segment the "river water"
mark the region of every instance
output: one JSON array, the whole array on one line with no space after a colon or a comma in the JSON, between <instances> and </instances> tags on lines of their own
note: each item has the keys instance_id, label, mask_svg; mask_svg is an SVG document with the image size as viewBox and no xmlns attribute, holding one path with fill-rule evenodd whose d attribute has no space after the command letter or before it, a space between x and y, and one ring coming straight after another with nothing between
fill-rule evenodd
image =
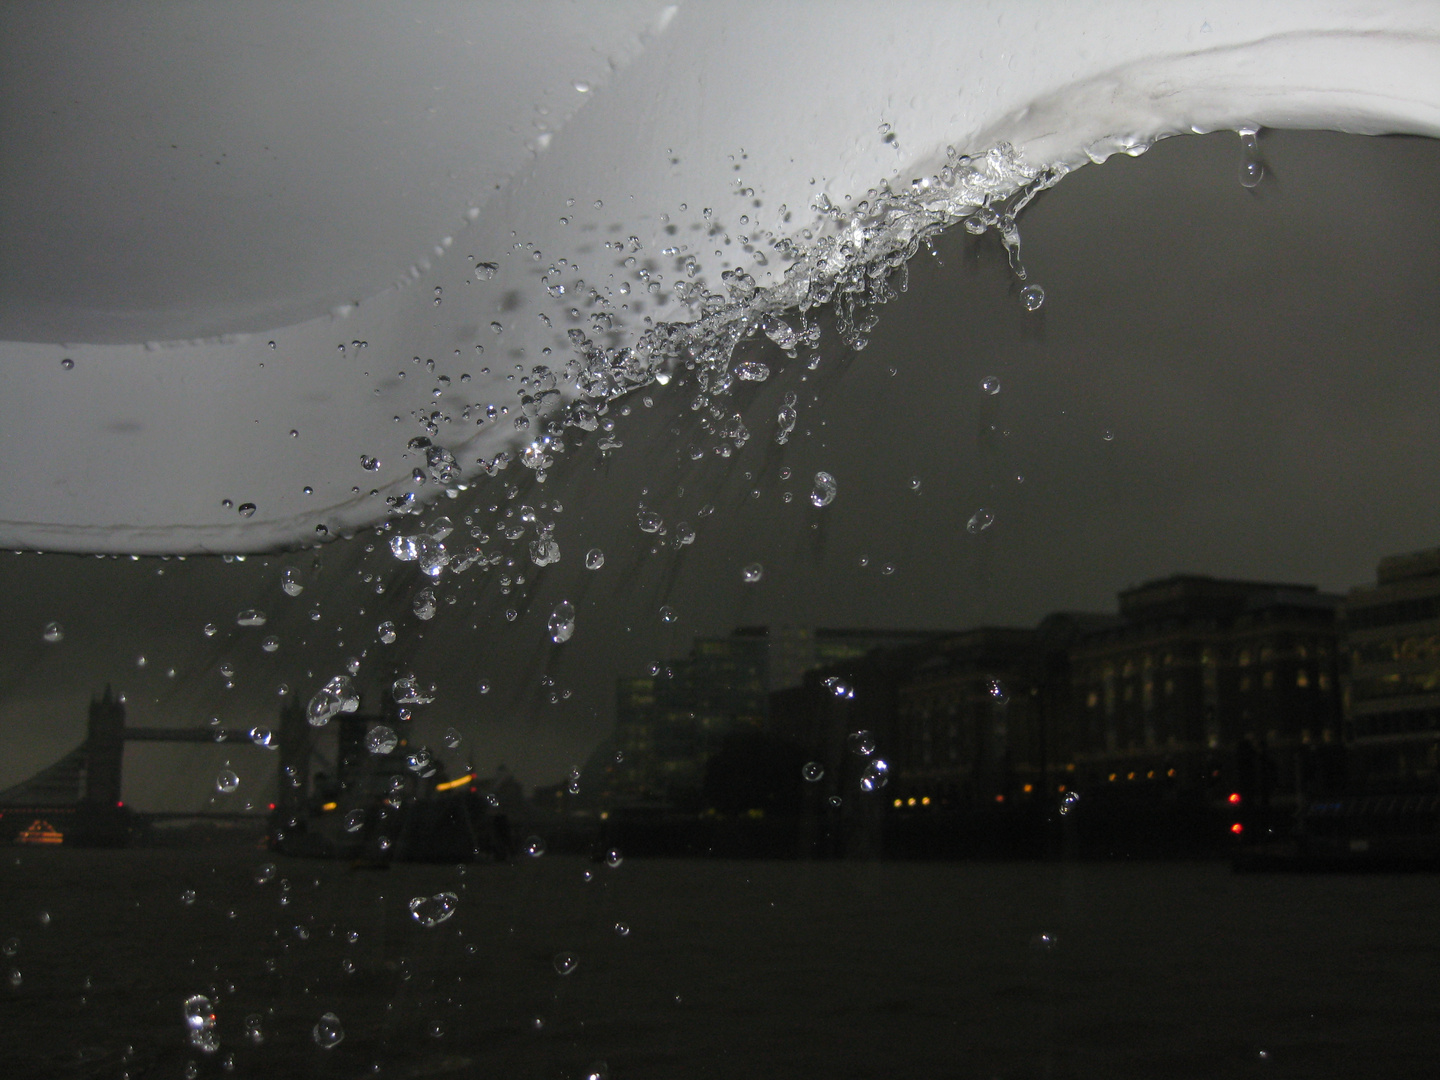
<instances>
[{"instance_id":1,"label":"river water","mask_svg":"<svg viewBox=\"0 0 1440 1080\"><path fill-rule=\"evenodd\" d=\"M263 851L56 851L10 852L0 869L0 932L9 980L0 985L0 1057L5 1077L586 1077L922 1077L1001 1078L1432 1077L1440 1016L1440 938L1436 879L1426 876L1234 876L1224 864L950 864L624 860L617 867L554 854L501 866L400 866L381 872L321 861L275 860ZM218 1049L205 1053L189 1044L183 1002L199 993L212 1000ZM452 916L428 929L409 914L411 898L448 891L459 897ZM344 1039L330 1050L316 1044L313 1029L325 1012L337 1016Z\"/></svg>"}]
</instances>

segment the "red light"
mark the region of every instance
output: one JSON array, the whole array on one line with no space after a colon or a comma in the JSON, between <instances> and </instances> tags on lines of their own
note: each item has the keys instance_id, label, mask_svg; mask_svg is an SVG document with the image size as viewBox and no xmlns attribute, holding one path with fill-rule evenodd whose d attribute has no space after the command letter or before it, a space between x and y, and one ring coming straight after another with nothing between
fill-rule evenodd
<instances>
[{"instance_id":1,"label":"red light","mask_svg":"<svg viewBox=\"0 0 1440 1080\"><path fill-rule=\"evenodd\" d=\"M276 809L276 804L272 803L268 803L268 809L272 811Z\"/></svg>"},{"instance_id":2,"label":"red light","mask_svg":"<svg viewBox=\"0 0 1440 1080\"><path fill-rule=\"evenodd\" d=\"M123 808L125 804L121 801L117 801L117 808Z\"/></svg>"},{"instance_id":3,"label":"red light","mask_svg":"<svg viewBox=\"0 0 1440 1080\"><path fill-rule=\"evenodd\" d=\"M1238 822L1231 825L1231 832L1236 835L1240 835L1244 830L1242 823Z\"/></svg>"},{"instance_id":4,"label":"red light","mask_svg":"<svg viewBox=\"0 0 1440 1080\"><path fill-rule=\"evenodd\" d=\"M1002 794L997 794L995 797L995 801L998 803L1003 803L1005 800L1005 796Z\"/></svg>"},{"instance_id":5,"label":"red light","mask_svg":"<svg viewBox=\"0 0 1440 1080\"><path fill-rule=\"evenodd\" d=\"M1228 798L1228 802L1233 805L1239 805L1242 801L1240 793L1231 793Z\"/></svg>"}]
</instances>

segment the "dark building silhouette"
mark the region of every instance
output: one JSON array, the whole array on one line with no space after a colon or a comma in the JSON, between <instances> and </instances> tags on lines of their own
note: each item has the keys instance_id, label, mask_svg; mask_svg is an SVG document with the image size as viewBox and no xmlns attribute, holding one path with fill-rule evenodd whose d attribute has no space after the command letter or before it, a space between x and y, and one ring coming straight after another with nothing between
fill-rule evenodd
<instances>
[{"instance_id":1,"label":"dark building silhouette","mask_svg":"<svg viewBox=\"0 0 1440 1080\"><path fill-rule=\"evenodd\" d=\"M927 632L860 629L813 629L789 626L740 628L724 638L696 638L688 656L657 665L649 675L617 680L616 727L600 783L586 788L610 800L682 800L699 796L705 784L705 765L732 733L763 730L789 740L791 733L773 730L769 722L771 694L798 686L815 667L861 660L879 647L899 645L931 637Z\"/></svg>"},{"instance_id":2,"label":"dark building silhouette","mask_svg":"<svg viewBox=\"0 0 1440 1080\"><path fill-rule=\"evenodd\" d=\"M1075 764L1088 780L1172 777L1171 770L1214 773L1217 762L1245 740L1262 752L1292 755L1313 741L1337 741L1341 733L1341 705L1338 686L1338 610L1341 598L1321 593L1313 586L1227 580L1179 574L1120 593L1120 621L1082 636L1071 650L1075 715Z\"/></svg>"},{"instance_id":3,"label":"dark building silhouette","mask_svg":"<svg viewBox=\"0 0 1440 1080\"><path fill-rule=\"evenodd\" d=\"M1343 616L1348 664L1345 692L1354 782L1368 786L1435 784L1440 763L1440 548L1411 554L1390 556L1379 561L1376 584L1352 589L1344 601Z\"/></svg>"}]
</instances>

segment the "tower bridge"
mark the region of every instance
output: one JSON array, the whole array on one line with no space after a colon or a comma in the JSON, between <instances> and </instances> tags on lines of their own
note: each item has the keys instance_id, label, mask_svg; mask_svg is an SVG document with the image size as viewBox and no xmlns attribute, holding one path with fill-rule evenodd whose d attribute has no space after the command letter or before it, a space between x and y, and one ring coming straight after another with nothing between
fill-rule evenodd
<instances>
[{"instance_id":1,"label":"tower bridge","mask_svg":"<svg viewBox=\"0 0 1440 1080\"><path fill-rule=\"evenodd\" d=\"M122 797L124 748L127 742L261 745L276 753L280 783L276 803L268 809L284 814L302 810L309 795L311 757L321 757L313 745L313 730L307 723L301 703L293 701L280 711L278 726L268 743L255 744L249 730L209 726L177 728L127 725L125 704L107 687L101 696L90 701L86 739L80 746L26 780L0 793L0 843L9 842L117 846L126 843L134 827L148 821L180 819L264 819L267 812L138 813L124 804ZM364 726L376 718L349 714L339 718L340 772L361 747Z\"/></svg>"}]
</instances>

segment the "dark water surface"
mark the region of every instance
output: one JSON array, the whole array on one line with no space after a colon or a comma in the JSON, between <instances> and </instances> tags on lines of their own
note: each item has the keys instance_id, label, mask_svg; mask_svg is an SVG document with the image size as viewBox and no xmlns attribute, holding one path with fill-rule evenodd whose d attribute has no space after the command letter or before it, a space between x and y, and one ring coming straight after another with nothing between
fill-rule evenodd
<instances>
[{"instance_id":1,"label":"dark water surface","mask_svg":"<svg viewBox=\"0 0 1440 1080\"><path fill-rule=\"evenodd\" d=\"M368 872L332 862L279 860L273 881L256 883L265 852L60 851L8 851L0 864L0 967L22 981L0 983L0 1077L270 1077L583 1077L601 1067L616 1080L659 1077L991 1078L1436 1077L1440 1067L1440 879L1428 876L1309 877L1235 876L1223 865L744 863L626 859L618 868L552 855L507 866L403 866ZM206 1055L187 1045L182 1002L197 992L214 998L219 1051ZM454 917L430 930L411 919L408 901L445 890L461 896ZM325 1011L339 1015L346 1037L330 1051L316 1046L311 1029ZM246 1016L261 1016L263 1044L245 1037ZM573 955L574 971L557 974L557 955Z\"/></svg>"}]
</instances>

